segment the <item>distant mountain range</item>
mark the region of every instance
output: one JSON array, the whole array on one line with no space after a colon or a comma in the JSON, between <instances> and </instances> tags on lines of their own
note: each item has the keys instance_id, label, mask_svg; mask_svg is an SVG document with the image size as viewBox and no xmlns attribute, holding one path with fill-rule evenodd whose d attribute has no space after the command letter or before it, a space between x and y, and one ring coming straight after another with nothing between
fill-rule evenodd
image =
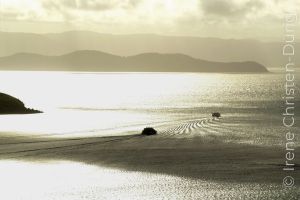
<instances>
[{"instance_id":1,"label":"distant mountain range","mask_svg":"<svg viewBox=\"0 0 300 200\"><path fill-rule=\"evenodd\" d=\"M165 54L184 54L192 57L210 61L223 62L235 62L252 61L257 62L267 67L281 67L286 63L286 59L282 54L282 43L278 42L262 42L255 40L239 40L227 39L173 36L166 36L151 34L118 35L106 34L84 31L69 31L71 32L42 34L24 33L0 32L0 56L7 56L22 52L54 56L62 55L81 50L95 50L105 52L116 55L125 56L130 56L143 53L154 52ZM300 49L299 43L295 43L295 49Z\"/></svg>"},{"instance_id":2,"label":"distant mountain range","mask_svg":"<svg viewBox=\"0 0 300 200\"><path fill-rule=\"evenodd\" d=\"M189 56L181 54L170 54L148 53L140 54L133 56L123 57L92 50L84 50L80 51L77 51L59 56L50 56L28 53L20 53L10 56L0 58L0 70L38 70L73 71L88 71L111 72L239 72L243 73L252 72L267 72L268 70L262 65L258 63L249 61L247 62L214 62L193 58Z\"/></svg>"}]
</instances>

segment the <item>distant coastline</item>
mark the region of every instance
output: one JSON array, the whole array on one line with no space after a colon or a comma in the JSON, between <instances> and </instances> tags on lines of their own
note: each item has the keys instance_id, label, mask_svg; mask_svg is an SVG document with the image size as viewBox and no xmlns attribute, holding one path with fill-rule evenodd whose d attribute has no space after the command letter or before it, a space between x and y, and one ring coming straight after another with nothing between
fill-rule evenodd
<instances>
[{"instance_id":1,"label":"distant coastline","mask_svg":"<svg viewBox=\"0 0 300 200\"><path fill-rule=\"evenodd\" d=\"M59 56L51 56L29 53L20 53L5 57L0 57L0 70L14 70L37 71L73 71L116 72L196 72L219 73L267 73L268 71L266 67L256 62L251 61L239 62L217 62L198 59L182 54L171 54L149 53L137 54L139 55L124 57L115 55L93 50L82 50Z\"/></svg>"},{"instance_id":2,"label":"distant coastline","mask_svg":"<svg viewBox=\"0 0 300 200\"><path fill-rule=\"evenodd\" d=\"M23 52L28 53L39 54L49 56L58 56L81 50L94 50L122 56L130 56L148 52L167 53L178 53L190 56L196 58L210 61L223 62L232 62L253 61L261 64L269 68L280 66L286 63L282 56L278 56L278 52L281 52L282 45L281 41L265 42L255 39L226 39L209 37L177 36L171 36L155 34L106 34L97 32L73 30L68 32L39 34L35 33L11 32L0 32L0 43L6 48L0 48L0 57L9 56ZM300 41L296 41L295 45L295 49L300 49Z\"/></svg>"}]
</instances>

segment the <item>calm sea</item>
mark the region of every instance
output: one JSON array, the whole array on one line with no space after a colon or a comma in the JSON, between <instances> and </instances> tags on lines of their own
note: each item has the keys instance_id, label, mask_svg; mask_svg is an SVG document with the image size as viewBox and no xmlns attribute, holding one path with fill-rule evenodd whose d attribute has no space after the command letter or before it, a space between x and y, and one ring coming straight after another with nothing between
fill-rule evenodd
<instances>
[{"instance_id":1,"label":"calm sea","mask_svg":"<svg viewBox=\"0 0 300 200\"><path fill-rule=\"evenodd\" d=\"M159 130L161 136L189 138L197 136L215 138L225 142L244 143L259 145L283 145L285 130L282 124L284 85L285 75L279 72L267 74L204 74L182 73L82 73L60 72L0 72L0 91L18 97L29 107L44 111L44 114L22 115L0 115L0 133L57 137L81 137L134 134L139 133L145 126L152 126ZM141 172L130 172L122 170L104 168L80 163L55 161L51 162L28 162L12 160L0 160L0 180L1 195L7 200L16 199L132 199L281 199L290 192L284 189L280 183L274 185L249 183L223 183L157 174ZM211 112L220 112L222 116L218 121L211 118ZM299 116L299 109L294 112ZM295 131L299 132L299 128L295 127ZM299 104L299 97L295 103Z\"/></svg>"},{"instance_id":2,"label":"calm sea","mask_svg":"<svg viewBox=\"0 0 300 200\"><path fill-rule=\"evenodd\" d=\"M14 115L0 116L0 131L27 134L50 135L64 137L75 136L136 134L145 126L154 126L163 134L167 134L172 130L176 129L178 134L174 135L183 137L187 135L192 136L196 134L209 135L214 134L231 141L261 144L282 144L281 124L284 102L282 98L284 94L285 75L281 73L259 74L210 74L176 73L83 73L61 72L0 72L0 91L14 96L22 100L26 106L44 111L44 114L26 115ZM218 122L211 120L211 112L218 112L222 113L222 119Z\"/></svg>"}]
</instances>

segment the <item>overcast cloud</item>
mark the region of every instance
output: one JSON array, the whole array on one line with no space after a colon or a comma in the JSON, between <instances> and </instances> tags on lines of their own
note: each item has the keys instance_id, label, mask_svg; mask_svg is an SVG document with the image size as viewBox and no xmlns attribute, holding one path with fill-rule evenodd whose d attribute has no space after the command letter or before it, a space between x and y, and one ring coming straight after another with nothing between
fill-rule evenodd
<instances>
[{"instance_id":1,"label":"overcast cloud","mask_svg":"<svg viewBox=\"0 0 300 200\"><path fill-rule=\"evenodd\" d=\"M205 0L203 1L199 1L200 6L200 10L201 8L205 14L226 17L238 17L236 16L242 17L249 13L253 13L258 12L263 9L265 8L265 6L263 2L259 0L255 0L243 1L240 3L236 1L230 0Z\"/></svg>"},{"instance_id":2,"label":"overcast cloud","mask_svg":"<svg viewBox=\"0 0 300 200\"><path fill-rule=\"evenodd\" d=\"M156 33L170 35L189 35L211 37L236 38L241 38L246 37L264 39L280 37L282 26L282 19L286 11L293 10L299 13L300 5L300 1L296 0L287 0L283 1L273 0L190 0L186 1L178 0L0 0L0 6L2 30L13 31L42 32L58 32L72 29L91 30L100 32L125 34L136 33Z\"/></svg>"}]
</instances>

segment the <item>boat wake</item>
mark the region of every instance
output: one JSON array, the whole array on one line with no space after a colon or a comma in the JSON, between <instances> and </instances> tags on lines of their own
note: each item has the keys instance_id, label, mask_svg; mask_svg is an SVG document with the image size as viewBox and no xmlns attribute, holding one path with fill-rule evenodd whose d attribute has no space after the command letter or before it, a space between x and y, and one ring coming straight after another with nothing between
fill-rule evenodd
<instances>
[{"instance_id":1,"label":"boat wake","mask_svg":"<svg viewBox=\"0 0 300 200\"><path fill-rule=\"evenodd\" d=\"M222 118L204 118L200 119L197 119L189 121L183 122L180 124L176 126L177 125L164 129L162 129L159 133L161 136L166 137L193 137L197 136L214 135L222 135L227 132L238 131L235 127L235 125L227 122Z\"/></svg>"}]
</instances>

